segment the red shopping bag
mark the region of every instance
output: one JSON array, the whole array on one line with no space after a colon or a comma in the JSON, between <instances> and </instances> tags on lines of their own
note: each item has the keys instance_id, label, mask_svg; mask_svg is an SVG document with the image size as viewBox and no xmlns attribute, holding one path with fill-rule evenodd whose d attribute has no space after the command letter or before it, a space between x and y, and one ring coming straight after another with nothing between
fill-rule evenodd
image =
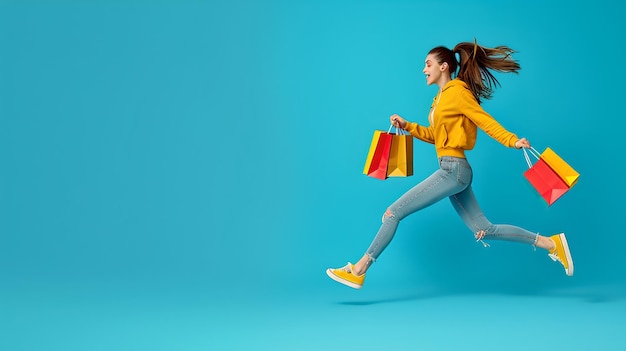
<instances>
[{"instance_id":1,"label":"red shopping bag","mask_svg":"<svg viewBox=\"0 0 626 351\"><path fill-rule=\"evenodd\" d=\"M552 168L542 159L534 149L530 149L530 153L538 160L534 165L531 162L526 149L523 149L524 155L530 169L524 172L524 176L548 204L549 207L558 199L566 193L570 188Z\"/></svg>"},{"instance_id":2,"label":"red shopping bag","mask_svg":"<svg viewBox=\"0 0 626 351\"><path fill-rule=\"evenodd\" d=\"M387 179L387 168L389 161L391 146L393 135L392 133L377 130L374 133L363 173L371 177L383 180Z\"/></svg>"},{"instance_id":3,"label":"red shopping bag","mask_svg":"<svg viewBox=\"0 0 626 351\"><path fill-rule=\"evenodd\" d=\"M559 176L570 188L574 186L578 180L580 175L577 171L573 169L570 165L554 152L551 148L547 147L544 151L540 156L541 159L546 162L549 167L555 171ZM537 151L532 148L532 149L538 153Z\"/></svg>"}]
</instances>

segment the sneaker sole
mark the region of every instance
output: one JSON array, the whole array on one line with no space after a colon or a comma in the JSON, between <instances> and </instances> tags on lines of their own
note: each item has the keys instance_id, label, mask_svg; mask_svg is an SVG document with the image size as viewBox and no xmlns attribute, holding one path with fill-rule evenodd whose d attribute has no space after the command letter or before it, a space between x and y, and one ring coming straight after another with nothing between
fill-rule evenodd
<instances>
[{"instance_id":1,"label":"sneaker sole","mask_svg":"<svg viewBox=\"0 0 626 351\"><path fill-rule=\"evenodd\" d=\"M562 243L566 257L566 259L568 264L568 268L565 273L569 276L573 276L574 270L574 266L567 241L564 234L562 233L558 235Z\"/></svg>"},{"instance_id":2,"label":"sneaker sole","mask_svg":"<svg viewBox=\"0 0 626 351\"><path fill-rule=\"evenodd\" d=\"M326 270L326 274L332 279L337 282L345 285L355 289L361 289L362 287L363 286L349 281L340 277L333 273L331 269L330 268Z\"/></svg>"}]
</instances>

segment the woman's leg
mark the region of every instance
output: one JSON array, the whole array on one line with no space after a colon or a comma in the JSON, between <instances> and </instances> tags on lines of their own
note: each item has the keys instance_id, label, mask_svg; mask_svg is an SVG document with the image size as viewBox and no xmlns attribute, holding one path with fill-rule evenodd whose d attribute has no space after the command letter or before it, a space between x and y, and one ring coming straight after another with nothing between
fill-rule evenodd
<instances>
[{"instance_id":1,"label":"woman's leg","mask_svg":"<svg viewBox=\"0 0 626 351\"><path fill-rule=\"evenodd\" d=\"M562 264L567 275L570 276L574 274L574 265L567 241L564 233L556 234L549 237L542 236L516 226L490 223L485 217L476 200L471 186L468 186L465 190L450 197L452 204L465 223L475 234L476 240L505 240L525 243L548 250L548 254L551 259Z\"/></svg>"},{"instance_id":2,"label":"woman's leg","mask_svg":"<svg viewBox=\"0 0 626 351\"><path fill-rule=\"evenodd\" d=\"M474 233L477 240L504 240L524 243L547 249L553 249L554 243L548 238L519 227L505 224L493 224L486 218L477 201L470 185L460 193L450 196L450 200L453 206L468 228Z\"/></svg>"},{"instance_id":3,"label":"woman's leg","mask_svg":"<svg viewBox=\"0 0 626 351\"><path fill-rule=\"evenodd\" d=\"M442 157L439 161L440 165L440 169L423 181L411 189L390 206L386 211L383 217L383 222L377 234L364 255L354 266L355 274L359 275L365 273L369 267L379 256L393 239L399 223L403 219L409 215L433 204L444 198L463 190L471 181L471 169L462 165L468 161L463 159L448 157Z\"/></svg>"}]
</instances>

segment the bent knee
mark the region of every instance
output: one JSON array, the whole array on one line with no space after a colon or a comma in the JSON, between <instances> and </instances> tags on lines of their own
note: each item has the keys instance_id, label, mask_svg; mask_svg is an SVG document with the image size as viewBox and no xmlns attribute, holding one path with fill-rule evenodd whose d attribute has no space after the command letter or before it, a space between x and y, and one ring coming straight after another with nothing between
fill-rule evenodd
<instances>
[{"instance_id":1,"label":"bent knee","mask_svg":"<svg viewBox=\"0 0 626 351\"><path fill-rule=\"evenodd\" d=\"M387 209L383 215L382 218L382 222L384 223L387 218L390 218L394 216L393 211L392 213L391 209Z\"/></svg>"}]
</instances>

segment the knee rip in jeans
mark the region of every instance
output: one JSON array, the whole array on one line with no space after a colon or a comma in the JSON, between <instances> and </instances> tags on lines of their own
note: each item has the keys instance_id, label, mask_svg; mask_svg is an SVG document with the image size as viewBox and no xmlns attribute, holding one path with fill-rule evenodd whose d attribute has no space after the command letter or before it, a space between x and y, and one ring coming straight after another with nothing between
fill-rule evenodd
<instances>
[{"instance_id":1,"label":"knee rip in jeans","mask_svg":"<svg viewBox=\"0 0 626 351\"><path fill-rule=\"evenodd\" d=\"M382 221L384 224L385 220L386 219L394 216L393 212L389 209L388 208L382 217Z\"/></svg>"},{"instance_id":2,"label":"knee rip in jeans","mask_svg":"<svg viewBox=\"0 0 626 351\"><path fill-rule=\"evenodd\" d=\"M480 240L482 240L485 236L486 234L484 230L479 230L479 231L475 233L475 237L477 241Z\"/></svg>"}]
</instances>

